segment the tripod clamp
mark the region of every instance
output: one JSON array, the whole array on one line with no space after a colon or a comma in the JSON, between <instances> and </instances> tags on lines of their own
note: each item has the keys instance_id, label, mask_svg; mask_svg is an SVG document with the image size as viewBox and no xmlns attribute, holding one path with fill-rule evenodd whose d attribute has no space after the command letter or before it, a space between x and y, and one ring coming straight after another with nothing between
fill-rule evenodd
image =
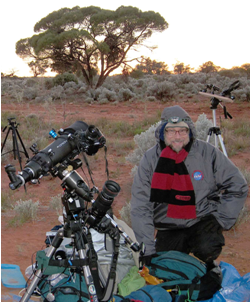
<instances>
[{"instance_id":1,"label":"tripod clamp","mask_svg":"<svg viewBox=\"0 0 251 303\"><path fill-rule=\"evenodd\" d=\"M234 98L235 97L230 94L229 90L231 91L236 88L236 84L235 86L231 85L230 87L234 87L234 88L223 91L220 95L215 95L215 91L219 91L220 89L216 86L212 84L208 85L207 85L205 89L198 93L205 96L210 96L211 98L210 103L211 101L211 105L210 109L215 110L217 109L218 105L219 105L223 108L224 112L224 116L226 120L229 116L229 118L232 119L232 117L229 112L227 112L226 106L221 104L222 100L225 101L230 102L232 103ZM207 93L207 89L211 89L211 93ZM230 97L232 98L228 98L227 96L232 96Z\"/></svg>"}]
</instances>

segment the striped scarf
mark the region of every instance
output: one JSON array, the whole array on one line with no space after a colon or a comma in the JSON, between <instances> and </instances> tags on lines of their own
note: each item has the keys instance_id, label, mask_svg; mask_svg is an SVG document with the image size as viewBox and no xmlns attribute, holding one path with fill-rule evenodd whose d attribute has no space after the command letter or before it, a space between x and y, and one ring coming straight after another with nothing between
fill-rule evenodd
<instances>
[{"instance_id":1,"label":"striped scarf","mask_svg":"<svg viewBox=\"0 0 251 303\"><path fill-rule=\"evenodd\" d=\"M165 147L162 151L154 173L152 178L150 202L165 203L168 203L167 217L178 219L192 219L196 218L195 195L192 183L187 169L184 163L190 149L192 142L188 143L178 154L169 147Z\"/></svg>"}]
</instances>

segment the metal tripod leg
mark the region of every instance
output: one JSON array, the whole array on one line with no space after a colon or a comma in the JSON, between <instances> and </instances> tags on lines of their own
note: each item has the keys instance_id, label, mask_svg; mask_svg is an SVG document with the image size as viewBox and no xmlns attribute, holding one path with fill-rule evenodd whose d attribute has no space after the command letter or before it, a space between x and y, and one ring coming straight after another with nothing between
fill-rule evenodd
<instances>
[{"instance_id":1,"label":"metal tripod leg","mask_svg":"<svg viewBox=\"0 0 251 303\"><path fill-rule=\"evenodd\" d=\"M82 268L84 275L85 280L91 303L92 302L99 302L94 283L90 268L88 265L83 265ZM84 249L84 245L83 240L81 236L82 232L78 232L75 234L76 238L76 243L79 256L80 259L85 260L86 258L86 253Z\"/></svg>"},{"instance_id":2,"label":"metal tripod leg","mask_svg":"<svg viewBox=\"0 0 251 303\"><path fill-rule=\"evenodd\" d=\"M83 265L82 268L84 275L85 280L87 287L87 289L90 299L91 302L98 302L98 298L96 292L96 288L95 288L92 276L91 271L88 265ZM44 272L40 269L36 271L36 272L33 279L30 284L26 290L25 294L21 298L20 302L27 302L30 298L42 277ZM64 229L60 229L53 240L52 244L49 248L46 254L46 258L47 256L50 260L52 258L58 247L59 247L63 240L64 236ZM86 253L84 247L84 242L82 236L82 231L77 231L76 233L72 233L75 235L77 248L80 260L85 260L86 258Z\"/></svg>"},{"instance_id":3,"label":"metal tripod leg","mask_svg":"<svg viewBox=\"0 0 251 303\"><path fill-rule=\"evenodd\" d=\"M34 277L30 284L26 290L20 301L21 302L28 302L30 298L42 277L43 275L43 271L40 269L35 272ZM63 240L63 236L64 236L63 230L59 230L57 234L53 240L52 244L49 248L45 256L51 259L55 252L58 247L59 247Z\"/></svg>"},{"instance_id":4,"label":"metal tripod leg","mask_svg":"<svg viewBox=\"0 0 251 303\"><path fill-rule=\"evenodd\" d=\"M209 142L210 140L211 135L214 134L215 143L215 147L218 148L218 140L219 140L221 148L222 148L223 154L227 157L228 157L226 149L224 145L224 143L221 135L220 128L216 127L213 127L209 129L207 138L206 142Z\"/></svg>"},{"instance_id":5,"label":"metal tripod leg","mask_svg":"<svg viewBox=\"0 0 251 303\"><path fill-rule=\"evenodd\" d=\"M221 135L219 134L218 136L222 150L225 156L228 157L227 152L225 148L223 140Z\"/></svg>"}]
</instances>

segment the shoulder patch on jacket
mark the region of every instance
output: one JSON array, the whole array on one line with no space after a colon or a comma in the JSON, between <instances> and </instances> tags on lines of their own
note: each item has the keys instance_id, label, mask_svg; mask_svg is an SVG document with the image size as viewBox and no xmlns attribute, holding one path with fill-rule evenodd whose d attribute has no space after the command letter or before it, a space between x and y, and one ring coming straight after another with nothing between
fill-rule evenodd
<instances>
[{"instance_id":1,"label":"shoulder patch on jacket","mask_svg":"<svg viewBox=\"0 0 251 303\"><path fill-rule=\"evenodd\" d=\"M199 181L204 179L204 176L202 172L198 170L197 170L193 172L193 176L194 180Z\"/></svg>"}]
</instances>

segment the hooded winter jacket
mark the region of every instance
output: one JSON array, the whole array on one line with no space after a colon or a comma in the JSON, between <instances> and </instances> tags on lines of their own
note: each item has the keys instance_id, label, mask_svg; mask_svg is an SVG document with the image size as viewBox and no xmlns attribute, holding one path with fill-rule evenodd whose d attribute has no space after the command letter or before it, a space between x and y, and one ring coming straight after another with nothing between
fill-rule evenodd
<instances>
[{"instance_id":1,"label":"hooded winter jacket","mask_svg":"<svg viewBox=\"0 0 251 303\"><path fill-rule=\"evenodd\" d=\"M196 139L196 130L194 124L185 110L178 106L173 106L164 109L161 116L161 123L157 128L155 134L157 140L157 144L146 152L141 160L132 186L131 213L132 227L139 243L143 242L146 246L145 256L155 253L154 236L155 229L164 229L168 230L188 228L198 222L204 217L211 214L215 216L220 225L226 230L230 229L234 225L245 202L248 190L247 183L237 167L218 149L209 143ZM162 141L164 137L164 126L170 117L178 117L185 119L190 129L190 139L194 141L187 157L184 162L186 166L192 182L195 194L196 214L196 219L176 219L167 217L167 213L168 203L156 203L150 202L151 185L152 177L159 159L164 142Z\"/></svg>"}]
</instances>

